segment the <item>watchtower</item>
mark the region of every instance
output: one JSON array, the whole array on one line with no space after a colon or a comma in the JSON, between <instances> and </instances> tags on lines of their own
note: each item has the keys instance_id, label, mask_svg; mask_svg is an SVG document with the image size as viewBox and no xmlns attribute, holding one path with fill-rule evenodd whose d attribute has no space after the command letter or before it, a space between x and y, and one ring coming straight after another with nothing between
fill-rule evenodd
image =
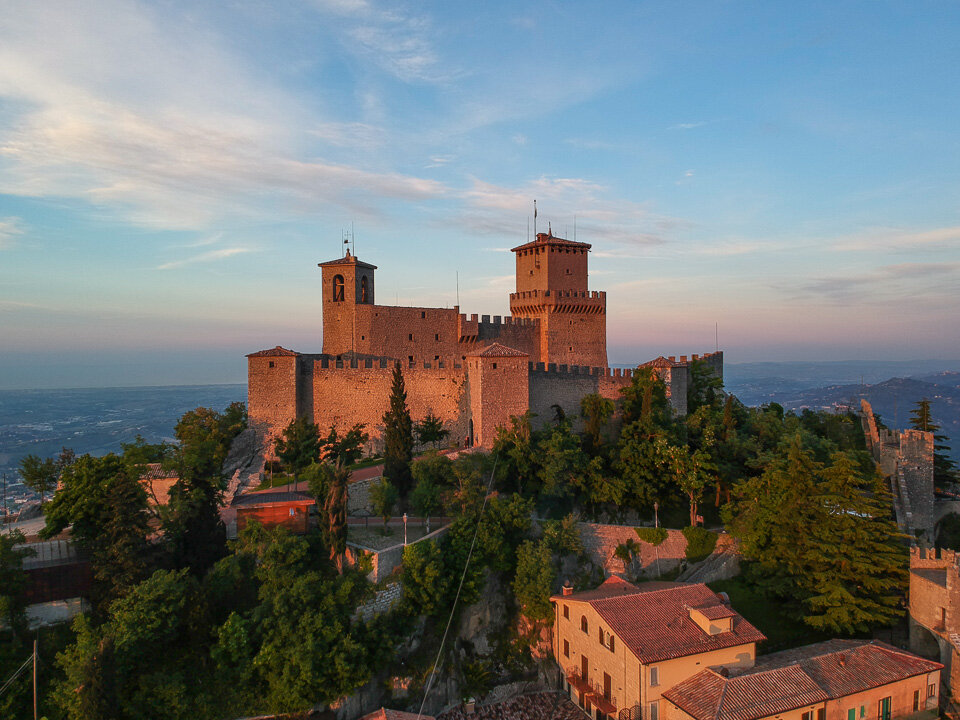
<instances>
[{"instance_id":1,"label":"watchtower","mask_svg":"<svg viewBox=\"0 0 960 720\"><path fill-rule=\"evenodd\" d=\"M546 363L603 367L607 365L606 346L605 293L588 291L588 255L591 245L553 236L552 232L537 234L535 240L512 249L516 256L516 292L510 295L511 314L516 317L540 320L540 360Z\"/></svg>"},{"instance_id":2,"label":"watchtower","mask_svg":"<svg viewBox=\"0 0 960 720\"><path fill-rule=\"evenodd\" d=\"M323 353L338 355L356 350L357 306L373 306L375 297L374 273L376 266L360 261L348 251L346 255L339 259L318 264L322 271L323 343Z\"/></svg>"}]
</instances>

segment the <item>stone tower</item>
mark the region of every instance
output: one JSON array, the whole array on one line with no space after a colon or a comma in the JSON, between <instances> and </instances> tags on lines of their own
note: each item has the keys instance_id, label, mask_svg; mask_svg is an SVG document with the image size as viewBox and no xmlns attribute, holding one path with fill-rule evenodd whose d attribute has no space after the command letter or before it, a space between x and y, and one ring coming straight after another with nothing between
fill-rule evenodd
<instances>
[{"instance_id":1,"label":"stone tower","mask_svg":"<svg viewBox=\"0 0 960 720\"><path fill-rule=\"evenodd\" d=\"M529 389L528 354L496 343L469 355L465 358L469 388L469 402L471 415L469 435L472 443L488 449L492 448L498 427L510 427L510 417L523 415L529 408Z\"/></svg>"},{"instance_id":2,"label":"stone tower","mask_svg":"<svg viewBox=\"0 0 960 720\"><path fill-rule=\"evenodd\" d=\"M373 306L375 297L374 286L374 273L376 266L360 261L348 252L345 256L336 260L317 264L322 269L323 345L323 353L337 355L358 351L357 324L357 306Z\"/></svg>"},{"instance_id":3,"label":"stone tower","mask_svg":"<svg viewBox=\"0 0 960 720\"><path fill-rule=\"evenodd\" d=\"M606 367L606 298L604 292L589 292L588 287L588 255L591 245L555 237L550 233L537 233L535 240L512 249L516 256L516 292L510 295L510 310L514 317L540 320L540 360L546 363Z\"/></svg>"}]
</instances>

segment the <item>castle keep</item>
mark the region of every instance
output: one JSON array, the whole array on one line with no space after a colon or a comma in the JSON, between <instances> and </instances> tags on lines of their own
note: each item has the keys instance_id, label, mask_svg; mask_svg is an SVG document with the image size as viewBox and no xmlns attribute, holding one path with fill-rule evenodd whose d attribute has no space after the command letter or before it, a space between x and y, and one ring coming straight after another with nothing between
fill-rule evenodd
<instances>
[{"instance_id":1,"label":"castle keep","mask_svg":"<svg viewBox=\"0 0 960 720\"><path fill-rule=\"evenodd\" d=\"M277 347L248 355L248 406L250 421L268 434L277 434L298 415L308 416L324 431L332 426L341 431L362 422L376 447L382 436L382 418L388 407L393 367L399 362L404 374L408 406L415 421L431 414L441 418L452 439L469 445L492 446L497 427L509 424L510 417L531 410L540 422L553 416L552 406L559 405L572 418L579 417L580 398L593 392L617 401L621 389L632 382L632 371L608 368L606 348L606 293L588 290L588 254L592 245L556 237L551 233L538 233L533 241L513 248L516 260L516 291L510 294L510 317L466 315L455 309L376 305L375 266L350 255L318 265L322 270L323 352L311 355ZM660 357L649 363L666 382L675 411L686 411L686 389L692 360ZM722 352L701 357L722 378Z\"/></svg>"}]
</instances>

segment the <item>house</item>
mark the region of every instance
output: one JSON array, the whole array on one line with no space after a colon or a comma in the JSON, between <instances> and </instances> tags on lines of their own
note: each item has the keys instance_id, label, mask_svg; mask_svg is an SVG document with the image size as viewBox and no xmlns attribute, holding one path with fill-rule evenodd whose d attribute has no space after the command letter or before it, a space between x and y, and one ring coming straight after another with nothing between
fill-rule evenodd
<instances>
[{"instance_id":1,"label":"house","mask_svg":"<svg viewBox=\"0 0 960 720\"><path fill-rule=\"evenodd\" d=\"M180 478L175 471L165 469L161 463L146 463L139 480L147 493L148 503L152 506L166 506L169 501L170 490Z\"/></svg>"},{"instance_id":2,"label":"house","mask_svg":"<svg viewBox=\"0 0 960 720\"><path fill-rule=\"evenodd\" d=\"M635 720L662 720L661 693L710 667L747 668L754 664L757 643L767 638L731 608L727 601L702 584L650 582L635 586L617 577L612 577L594 590L576 593L570 587L550 599L555 607L554 654L563 672L563 687L585 712L598 720L617 715Z\"/></svg>"},{"instance_id":3,"label":"house","mask_svg":"<svg viewBox=\"0 0 960 720\"><path fill-rule=\"evenodd\" d=\"M233 502L237 515L237 532L242 531L249 521L255 520L267 527L284 526L293 533L304 534L309 530L309 517L310 509L315 503L314 498L306 492L298 491L271 491L250 493L236 497Z\"/></svg>"},{"instance_id":4,"label":"house","mask_svg":"<svg viewBox=\"0 0 960 720\"><path fill-rule=\"evenodd\" d=\"M708 668L662 693L664 720L875 720L888 720L909 716L936 717L941 665L878 641L837 639L759 657L751 669Z\"/></svg>"}]
</instances>

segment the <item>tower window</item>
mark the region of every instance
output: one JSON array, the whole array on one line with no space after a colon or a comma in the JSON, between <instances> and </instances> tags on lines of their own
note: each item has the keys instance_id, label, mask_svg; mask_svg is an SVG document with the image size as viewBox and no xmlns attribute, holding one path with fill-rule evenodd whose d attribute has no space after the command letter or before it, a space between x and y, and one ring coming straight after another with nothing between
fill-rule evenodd
<instances>
[{"instance_id":1,"label":"tower window","mask_svg":"<svg viewBox=\"0 0 960 720\"><path fill-rule=\"evenodd\" d=\"M435 340L438 341L440 340L440 338L439 334L435 334Z\"/></svg>"},{"instance_id":2,"label":"tower window","mask_svg":"<svg viewBox=\"0 0 960 720\"><path fill-rule=\"evenodd\" d=\"M408 338L411 342L414 338L412 333L411 332L408 336Z\"/></svg>"},{"instance_id":3,"label":"tower window","mask_svg":"<svg viewBox=\"0 0 960 720\"><path fill-rule=\"evenodd\" d=\"M493 362L492 367L494 370L497 369L497 363L494 363Z\"/></svg>"},{"instance_id":4,"label":"tower window","mask_svg":"<svg viewBox=\"0 0 960 720\"><path fill-rule=\"evenodd\" d=\"M332 296L332 300L335 302L340 302L344 300L344 280L343 276L339 274L333 277Z\"/></svg>"},{"instance_id":5,"label":"tower window","mask_svg":"<svg viewBox=\"0 0 960 720\"><path fill-rule=\"evenodd\" d=\"M421 318L425 318L426 316L426 315L425 311L422 311L421 314Z\"/></svg>"},{"instance_id":6,"label":"tower window","mask_svg":"<svg viewBox=\"0 0 960 720\"><path fill-rule=\"evenodd\" d=\"M409 364L410 367L413 367L414 363L414 356L408 356Z\"/></svg>"},{"instance_id":7,"label":"tower window","mask_svg":"<svg viewBox=\"0 0 960 720\"><path fill-rule=\"evenodd\" d=\"M275 366L275 362L273 361L269 361L268 367L270 368L274 368Z\"/></svg>"},{"instance_id":8,"label":"tower window","mask_svg":"<svg viewBox=\"0 0 960 720\"><path fill-rule=\"evenodd\" d=\"M361 279L361 296L360 303L369 303L368 281L365 275Z\"/></svg>"}]
</instances>

